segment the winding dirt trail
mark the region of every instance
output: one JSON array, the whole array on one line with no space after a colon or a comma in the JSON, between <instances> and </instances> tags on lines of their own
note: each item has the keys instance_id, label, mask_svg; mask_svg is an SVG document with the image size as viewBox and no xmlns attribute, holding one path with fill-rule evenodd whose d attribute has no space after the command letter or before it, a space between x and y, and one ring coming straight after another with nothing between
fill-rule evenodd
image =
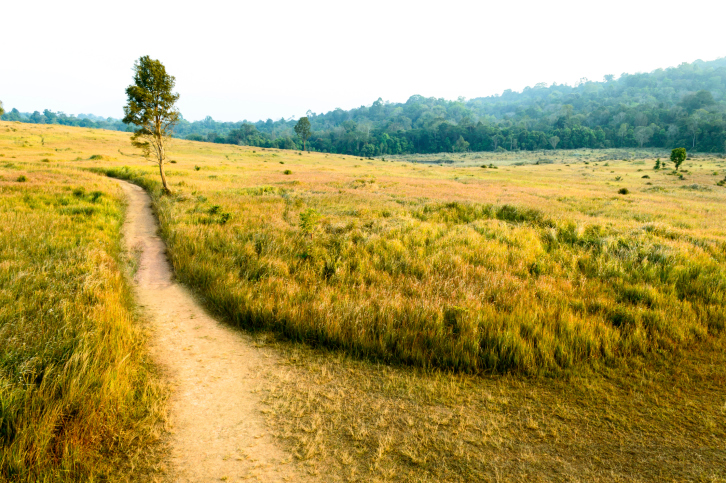
<instances>
[{"instance_id":1,"label":"winding dirt trail","mask_svg":"<svg viewBox=\"0 0 726 483\"><path fill-rule=\"evenodd\" d=\"M262 373L274 368L274 356L263 349L255 348L250 338L222 325L205 313L187 289L173 280L164 242L157 236L158 224L151 210L151 200L143 189L130 183L118 181L129 200L124 232L127 249L141 251L139 268L135 278L135 294L153 328L152 353L156 361L166 369L174 388L170 403L170 415L172 428L170 480L176 482L240 481L251 478L266 482L305 480L293 465L291 456L278 447L266 430L255 391Z\"/></svg>"}]
</instances>

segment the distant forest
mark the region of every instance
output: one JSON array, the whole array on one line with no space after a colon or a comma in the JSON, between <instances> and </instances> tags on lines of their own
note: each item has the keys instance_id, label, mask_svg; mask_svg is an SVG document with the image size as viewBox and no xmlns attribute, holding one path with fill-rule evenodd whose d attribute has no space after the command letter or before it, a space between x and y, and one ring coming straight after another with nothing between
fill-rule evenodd
<instances>
[{"instance_id":1,"label":"distant forest","mask_svg":"<svg viewBox=\"0 0 726 483\"><path fill-rule=\"evenodd\" d=\"M709 62L699 61L649 73L623 74L617 79L610 75L600 82L581 79L576 86L538 84L518 92L508 90L499 95L468 100L461 98L455 101L413 96L404 103L391 103L379 99L370 105L348 110L339 109L323 114L307 113L313 132L307 143L309 150L365 156L463 151L546 150L558 149L632 147L686 147L689 151L726 152L726 57ZM218 122L207 116L205 120L192 122L182 119L175 131L176 137L199 141L301 150L302 142L293 131L297 120ZM119 120L88 115L69 116L47 110L30 114L11 109L1 119L34 123L59 124L126 131L131 130Z\"/></svg>"}]
</instances>

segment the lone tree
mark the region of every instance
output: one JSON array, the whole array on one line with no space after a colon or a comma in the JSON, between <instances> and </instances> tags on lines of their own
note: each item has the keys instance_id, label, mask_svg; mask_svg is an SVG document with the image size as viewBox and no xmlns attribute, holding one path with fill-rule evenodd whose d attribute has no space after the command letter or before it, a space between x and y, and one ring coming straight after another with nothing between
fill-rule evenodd
<instances>
[{"instance_id":1,"label":"lone tree","mask_svg":"<svg viewBox=\"0 0 726 483\"><path fill-rule=\"evenodd\" d=\"M687 156L686 149L684 148L674 148L671 153L670 159L675 165L677 171Z\"/></svg>"},{"instance_id":2,"label":"lone tree","mask_svg":"<svg viewBox=\"0 0 726 483\"><path fill-rule=\"evenodd\" d=\"M554 150L555 149L556 149L557 144L559 143L560 139L558 136L551 136L553 137L549 138L549 142Z\"/></svg>"},{"instance_id":3,"label":"lone tree","mask_svg":"<svg viewBox=\"0 0 726 483\"><path fill-rule=\"evenodd\" d=\"M170 193L164 170L164 164L166 160L166 150L174 127L180 116L175 104L180 94L171 92L175 85L175 78L167 74L165 67L160 61L152 59L148 56L143 56L134 63L134 84L129 86L126 90L128 102L124 109L125 116L123 122L137 127L131 139L133 145L141 149L147 158L152 157L158 163L164 191Z\"/></svg>"},{"instance_id":4,"label":"lone tree","mask_svg":"<svg viewBox=\"0 0 726 483\"><path fill-rule=\"evenodd\" d=\"M295 133L300 137L303 142L303 150L306 150L306 142L312 133L311 126L308 117L301 117L297 123L294 128Z\"/></svg>"},{"instance_id":5,"label":"lone tree","mask_svg":"<svg viewBox=\"0 0 726 483\"><path fill-rule=\"evenodd\" d=\"M0 101L0 116L4 115L5 111L4 110L2 101Z\"/></svg>"}]
</instances>

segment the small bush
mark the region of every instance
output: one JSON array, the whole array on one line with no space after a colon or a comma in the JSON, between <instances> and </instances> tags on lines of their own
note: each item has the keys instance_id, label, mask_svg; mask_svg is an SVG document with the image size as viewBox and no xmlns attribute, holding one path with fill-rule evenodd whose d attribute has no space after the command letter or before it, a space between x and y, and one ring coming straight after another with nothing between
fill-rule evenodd
<instances>
[{"instance_id":1,"label":"small bush","mask_svg":"<svg viewBox=\"0 0 726 483\"><path fill-rule=\"evenodd\" d=\"M72 192L74 196L79 197L79 198L84 196L85 194L85 189L82 187L77 187L79 188L75 188Z\"/></svg>"},{"instance_id":2,"label":"small bush","mask_svg":"<svg viewBox=\"0 0 726 483\"><path fill-rule=\"evenodd\" d=\"M22 175L17 178L17 182L25 182L27 181L27 177L23 175Z\"/></svg>"},{"instance_id":3,"label":"small bush","mask_svg":"<svg viewBox=\"0 0 726 483\"><path fill-rule=\"evenodd\" d=\"M105 159L103 155L99 155L95 154L88 159L93 160L103 160Z\"/></svg>"},{"instance_id":4,"label":"small bush","mask_svg":"<svg viewBox=\"0 0 726 483\"><path fill-rule=\"evenodd\" d=\"M199 166L195 165L194 168L195 171L199 171L201 168Z\"/></svg>"},{"instance_id":5,"label":"small bush","mask_svg":"<svg viewBox=\"0 0 726 483\"><path fill-rule=\"evenodd\" d=\"M642 176L642 179L650 179L650 176L649 175L646 175Z\"/></svg>"},{"instance_id":6,"label":"small bush","mask_svg":"<svg viewBox=\"0 0 726 483\"><path fill-rule=\"evenodd\" d=\"M618 190L618 193L622 195L625 195L629 194L629 190L626 188L622 188Z\"/></svg>"},{"instance_id":7,"label":"small bush","mask_svg":"<svg viewBox=\"0 0 726 483\"><path fill-rule=\"evenodd\" d=\"M288 169L289 170L285 170L283 173L283 174L288 175L292 174L292 171Z\"/></svg>"},{"instance_id":8,"label":"small bush","mask_svg":"<svg viewBox=\"0 0 726 483\"><path fill-rule=\"evenodd\" d=\"M319 213L315 210L309 207L307 210L300 214L300 222L299 226L303 232L308 235L312 238L313 232L317 224L320 217Z\"/></svg>"}]
</instances>

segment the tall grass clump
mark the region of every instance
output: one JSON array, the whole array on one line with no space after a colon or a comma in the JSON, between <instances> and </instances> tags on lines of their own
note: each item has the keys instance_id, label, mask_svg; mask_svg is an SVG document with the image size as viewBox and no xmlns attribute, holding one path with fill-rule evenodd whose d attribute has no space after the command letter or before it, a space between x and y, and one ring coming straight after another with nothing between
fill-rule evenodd
<instances>
[{"instance_id":1,"label":"tall grass clump","mask_svg":"<svg viewBox=\"0 0 726 483\"><path fill-rule=\"evenodd\" d=\"M205 196L162 196L152 175L117 168L108 174L134 180L151 191L177 277L198 291L210 308L241 327L251 330L270 330L292 340L338 349L363 357L392 362L470 372L492 371L555 372L583 363L602 365L676 349L721 334L726 321L726 255L722 246L710 239L664 235L658 229L578 221L565 217L555 218L539 209L522 205L407 199L395 204L374 195L303 189L273 190L264 186L239 188L213 182L204 192ZM232 213L232 221L224 225L207 223L210 206ZM321 216L313 227L300 222L313 210Z\"/></svg>"},{"instance_id":2,"label":"tall grass clump","mask_svg":"<svg viewBox=\"0 0 726 483\"><path fill-rule=\"evenodd\" d=\"M100 189L87 194L83 185L99 183L95 176L73 173L73 177L37 171L32 181L19 188L0 181L0 482L132 481L153 467L163 414L164 393L146 358L145 338L132 314L132 302L119 259L120 229L123 217L122 202L113 186L104 181Z\"/></svg>"}]
</instances>

